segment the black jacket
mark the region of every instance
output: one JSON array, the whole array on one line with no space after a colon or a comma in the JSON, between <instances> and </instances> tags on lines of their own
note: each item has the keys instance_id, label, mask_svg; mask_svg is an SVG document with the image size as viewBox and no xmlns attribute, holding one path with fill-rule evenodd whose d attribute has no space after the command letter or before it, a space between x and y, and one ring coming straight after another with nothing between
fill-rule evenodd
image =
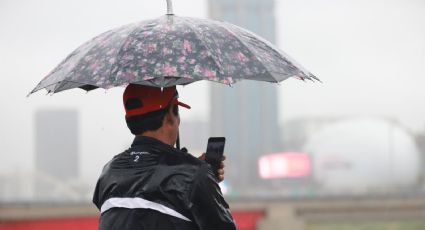
<instances>
[{"instance_id":1,"label":"black jacket","mask_svg":"<svg viewBox=\"0 0 425 230\"><path fill-rule=\"evenodd\" d=\"M162 230L183 229L187 230L196 229L210 229L219 230L236 229L229 207L223 197L215 177L208 164L188 154L178 150L155 139L147 137L136 137L130 149L114 157L110 162L106 164L97 183L93 198L93 202L101 212L99 230L140 230L149 229Z\"/></svg>"}]
</instances>

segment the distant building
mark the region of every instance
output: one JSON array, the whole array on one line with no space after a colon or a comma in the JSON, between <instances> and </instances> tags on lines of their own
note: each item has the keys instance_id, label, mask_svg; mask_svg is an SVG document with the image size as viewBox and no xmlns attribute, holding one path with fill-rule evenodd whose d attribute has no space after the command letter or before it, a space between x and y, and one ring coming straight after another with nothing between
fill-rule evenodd
<instances>
[{"instance_id":1,"label":"distant building","mask_svg":"<svg viewBox=\"0 0 425 230\"><path fill-rule=\"evenodd\" d=\"M44 109L36 112L35 117L35 168L38 175L45 175L46 179L54 181L58 180L63 182L68 180L77 179L79 172L79 126L78 111L72 110ZM42 199L48 195L50 185L46 185L49 183L35 183L35 192L38 199Z\"/></svg>"},{"instance_id":2,"label":"distant building","mask_svg":"<svg viewBox=\"0 0 425 230\"><path fill-rule=\"evenodd\" d=\"M280 151L278 121L277 94L276 85L268 83L243 81L237 84L232 88L217 84L211 84L211 134L215 136L226 136L227 140L225 151L227 155L226 179L231 188L238 193L242 193L261 184L258 172L258 159L262 154ZM209 0L210 16L214 19L224 20L247 29L274 43L275 37L274 0L251 1L245 0Z\"/></svg>"},{"instance_id":3,"label":"distant building","mask_svg":"<svg viewBox=\"0 0 425 230\"><path fill-rule=\"evenodd\" d=\"M304 151L312 156L313 162L314 177L317 191L329 194L362 194L383 193L388 194L396 192L413 192L420 186L423 166L421 159L421 155L416 143L415 136L394 119L388 119L381 117L348 117L344 119L337 119L333 122L321 125L320 129L311 130L305 129L309 137L303 147ZM314 127L319 127L323 120L315 120L320 122ZM313 119L308 127L313 127Z\"/></svg>"},{"instance_id":4,"label":"distant building","mask_svg":"<svg viewBox=\"0 0 425 230\"><path fill-rule=\"evenodd\" d=\"M315 133L319 131L324 127L328 126L328 125L338 121L344 117L310 117L306 118L304 117L302 118L296 118L286 121L281 127L282 133L281 142L283 145L283 150L288 151L303 151L304 146L309 139L313 137Z\"/></svg>"}]
</instances>

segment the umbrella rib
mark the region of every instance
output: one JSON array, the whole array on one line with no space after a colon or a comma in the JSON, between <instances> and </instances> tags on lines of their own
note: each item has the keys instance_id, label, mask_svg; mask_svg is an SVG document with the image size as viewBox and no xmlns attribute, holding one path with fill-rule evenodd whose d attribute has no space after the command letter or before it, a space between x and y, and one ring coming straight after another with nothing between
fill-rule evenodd
<instances>
[{"instance_id":1,"label":"umbrella rib","mask_svg":"<svg viewBox=\"0 0 425 230\"><path fill-rule=\"evenodd\" d=\"M283 57L285 60L293 66L297 68L304 76L298 76L296 77L300 77L303 81L305 77L306 78L309 80L313 81L316 80L320 82L321 82L319 78L318 78L300 64L285 52L281 50L275 45L261 37L258 36L259 39L265 44L274 50L278 50L280 52L284 54ZM243 28L236 26L236 28L240 30L249 34L253 32L246 30ZM268 72L277 73L281 73L274 71L270 71ZM283 55L279 53L279 55L281 55L282 56ZM244 44L246 43L241 42Z\"/></svg>"},{"instance_id":2,"label":"umbrella rib","mask_svg":"<svg viewBox=\"0 0 425 230\"><path fill-rule=\"evenodd\" d=\"M41 82L26 96L28 97L32 94L39 91L40 90L44 89L48 87L58 83L59 82L52 83L41 88L38 88L41 83Z\"/></svg>"},{"instance_id":3,"label":"umbrella rib","mask_svg":"<svg viewBox=\"0 0 425 230\"><path fill-rule=\"evenodd\" d=\"M244 42L232 31L226 27L219 25L226 30L236 38L234 39L236 39L248 49L252 55L253 59L254 57L256 61L261 64L264 68L270 75L274 81L274 83L278 83L279 82L278 80L274 78L272 74L270 74L271 71L260 61L259 60L256 55L255 56L252 50L251 50L249 46L247 46L245 42ZM229 24L233 26L232 24L228 23Z\"/></svg>"},{"instance_id":4,"label":"umbrella rib","mask_svg":"<svg viewBox=\"0 0 425 230\"><path fill-rule=\"evenodd\" d=\"M41 82L39 82L35 88L33 88L27 96L27 97L36 92L46 87L39 88L39 87L41 84ZM53 83L46 86L47 87L51 85L56 83Z\"/></svg>"},{"instance_id":5,"label":"umbrella rib","mask_svg":"<svg viewBox=\"0 0 425 230\"><path fill-rule=\"evenodd\" d=\"M113 74L112 71L114 69L113 66L118 65L118 63L119 57L123 50L123 44L124 44L128 41L130 36L136 32L139 28L139 26L138 25L142 23L145 24L149 24L147 23L152 21L153 20L148 20L147 22L143 21L139 23L134 23L135 27L135 28L131 30L131 31L125 39L123 39L119 46L119 49L116 55L117 58L116 58L114 63L112 64L108 74L107 76L109 77ZM120 68L116 68L117 70Z\"/></svg>"},{"instance_id":6,"label":"umbrella rib","mask_svg":"<svg viewBox=\"0 0 425 230\"><path fill-rule=\"evenodd\" d=\"M115 33L114 30L110 30L108 31L103 33L94 38L87 42L93 42L93 44L81 57L72 69L73 70L78 66L80 65L80 64L84 59L84 57L94 49L98 46L96 45L98 44L94 43L99 37L107 35L108 36L109 36L114 33ZM67 81L72 82L74 81L64 80L69 77L69 76L73 71L69 71L65 76L62 81Z\"/></svg>"},{"instance_id":7,"label":"umbrella rib","mask_svg":"<svg viewBox=\"0 0 425 230\"><path fill-rule=\"evenodd\" d=\"M56 90L59 89L66 83L73 83L81 85L78 87L85 85L89 85L100 88L103 88L92 84L81 82L74 81L70 80L64 80L60 81L54 84L58 84L59 85L55 86L54 91L53 89L52 93L55 93L59 91ZM59 92L61 91L62 91L64 90L60 90ZM53 85L52 83L51 85Z\"/></svg>"},{"instance_id":8,"label":"umbrella rib","mask_svg":"<svg viewBox=\"0 0 425 230\"><path fill-rule=\"evenodd\" d=\"M41 81L39 83L29 94L35 93L36 92L42 89L46 89L46 88L55 84L57 84L66 79L72 71L67 72L65 76L64 75L63 80L58 80L55 82L47 85L40 88L39 87L43 82L48 77L57 72L55 70L60 66L66 63L70 57L71 58L73 55L77 55L78 54L73 52L75 52L83 46L86 45L90 45L91 42L100 36L101 36L107 33L107 31L88 41L81 45L63 60L53 71L53 72L50 73ZM95 45L92 45L81 57L85 56L88 53L93 49ZM72 68L73 69L80 64L82 58L79 58L77 62Z\"/></svg>"},{"instance_id":9,"label":"umbrella rib","mask_svg":"<svg viewBox=\"0 0 425 230\"><path fill-rule=\"evenodd\" d=\"M55 82L47 85L43 87L36 90L35 90L37 87L32 90L27 96L28 97L32 94L39 91L40 90L45 89L49 92L47 93L55 93L57 88L60 88L57 86L56 85L52 91L47 90L46 88L47 88L56 84L60 84L59 85L63 83L61 82L67 81L69 80L61 80L56 82Z\"/></svg>"},{"instance_id":10,"label":"umbrella rib","mask_svg":"<svg viewBox=\"0 0 425 230\"><path fill-rule=\"evenodd\" d=\"M224 75L224 72L220 71L223 69L219 68L221 65L219 63L212 54L213 53L209 52L211 54L209 55L214 62L216 66L218 72ZM203 37L202 33L198 33L196 29L192 25L190 21L187 24L192 30L199 38L203 38ZM211 50L211 47L208 46L203 40L204 39L199 39L202 44L207 50ZM187 19L185 18L181 18L185 20Z\"/></svg>"},{"instance_id":11,"label":"umbrella rib","mask_svg":"<svg viewBox=\"0 0 425 230\"><path fill-rule=\"evenodd\" d=\"M209 26L209 20L199 21L189 18L167 15L166 19L182 20L186 34L190 34L190 37L194 36L193 40L198 39L199 43L195 44L197 49L189 52L193 54L201 52L206 62L205 66L197 63L197 67L201 66L201 73L193 73L190 80L179 80L182 76L178 76L174 79L163 71L160 77L156 77L143 80L149 80L149 85L154 85L158 87L165 87L176 84L187 84L201 79L218 82L230 85L229 81L238 81L244 79L258 80L277 83L291 77L322 82L318 78L273 44L265 39L241 27L225 22L221 23L213 20L212 24L218 32L208 32ZM132 51L131 47L127 49L128 45L133 44L133 40L145 45L147 40L137 35L147 29L160 30L155 20L147 20L130 24L102 33L81 45L69 55L30 92L28 96L40 90L45 89L50 93L58 92L69 89L78 87L88 91L95 88L102 88L107 89L114 86L120 86L140 80L144 74L140 72L134 73L137 79L122 77L120 73L125 68L132 67L121 61L120 57L126 57L128 50ZM217 42L216 36L222 38L215 33L223 33L223 41L235 43L243 48L239 51L249 57L249 62L245 62L248 68L252 63L256 71L249 69L245 72L243 68L234 70L226 67L228 59L232 59L232 51L226 52L226 46L219 44L215 45L209 42ZM105 61L111 53L116 57L113 61L109 58L110 63L99 73L85 66L96 64L93 60ZM213 71L213 77L209 78L203 69L208 67L208 71ZM104 50L109 48L111 52L96 52L96 49ZM215 48L222 49L226 59ZM161 58L165 60L165 52ZM136 64L136 68L142 68ZM97 80L100 76L103 80ZM268 54L269 50L274 53ZM160 18L160 23L164 18ZM255 43L258 39L259 44ZM92 83L84 83L86 81Z\"/></svg>"}]
</instances>

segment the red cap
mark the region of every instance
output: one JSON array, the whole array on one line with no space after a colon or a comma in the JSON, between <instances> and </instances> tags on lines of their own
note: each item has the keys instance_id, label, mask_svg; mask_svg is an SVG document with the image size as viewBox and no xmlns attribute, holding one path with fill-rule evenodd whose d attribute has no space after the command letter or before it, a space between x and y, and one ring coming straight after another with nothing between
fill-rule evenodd
<instances>
[{"instance_id":1,"label":"red cap","mask_svg":"<svg viewBox=\"0 0 425 230\"><path fill-rule=\"evenodd\" d=\"M178 93L175 86L164 88L160 88L141 85L135 84L131 84L126 87L123 96L123 100L126 113L126 117L145 114L151 112L165 108L171 103L190 109L191 107L188 105L178 101Z\"/></svg>"}]
</instances>

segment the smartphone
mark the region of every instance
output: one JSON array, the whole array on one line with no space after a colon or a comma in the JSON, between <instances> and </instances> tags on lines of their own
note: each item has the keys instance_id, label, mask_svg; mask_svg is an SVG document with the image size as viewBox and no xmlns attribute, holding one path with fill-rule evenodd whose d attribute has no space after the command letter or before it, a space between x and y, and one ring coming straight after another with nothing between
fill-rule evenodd
<instances>
[{"instance_id":1,"label":"smartphone","mask_svg":"<svg viewBox=\"0 0 425 230\"><path fill-rule=\"evenodd\" d=\"M222 160L224 150L225 142L225 137L210 137L208 140L207 148L206 153L206 162L210 164L216 176L219 175L217 171L219 167Z\"/></svg>"}]
</instances>

